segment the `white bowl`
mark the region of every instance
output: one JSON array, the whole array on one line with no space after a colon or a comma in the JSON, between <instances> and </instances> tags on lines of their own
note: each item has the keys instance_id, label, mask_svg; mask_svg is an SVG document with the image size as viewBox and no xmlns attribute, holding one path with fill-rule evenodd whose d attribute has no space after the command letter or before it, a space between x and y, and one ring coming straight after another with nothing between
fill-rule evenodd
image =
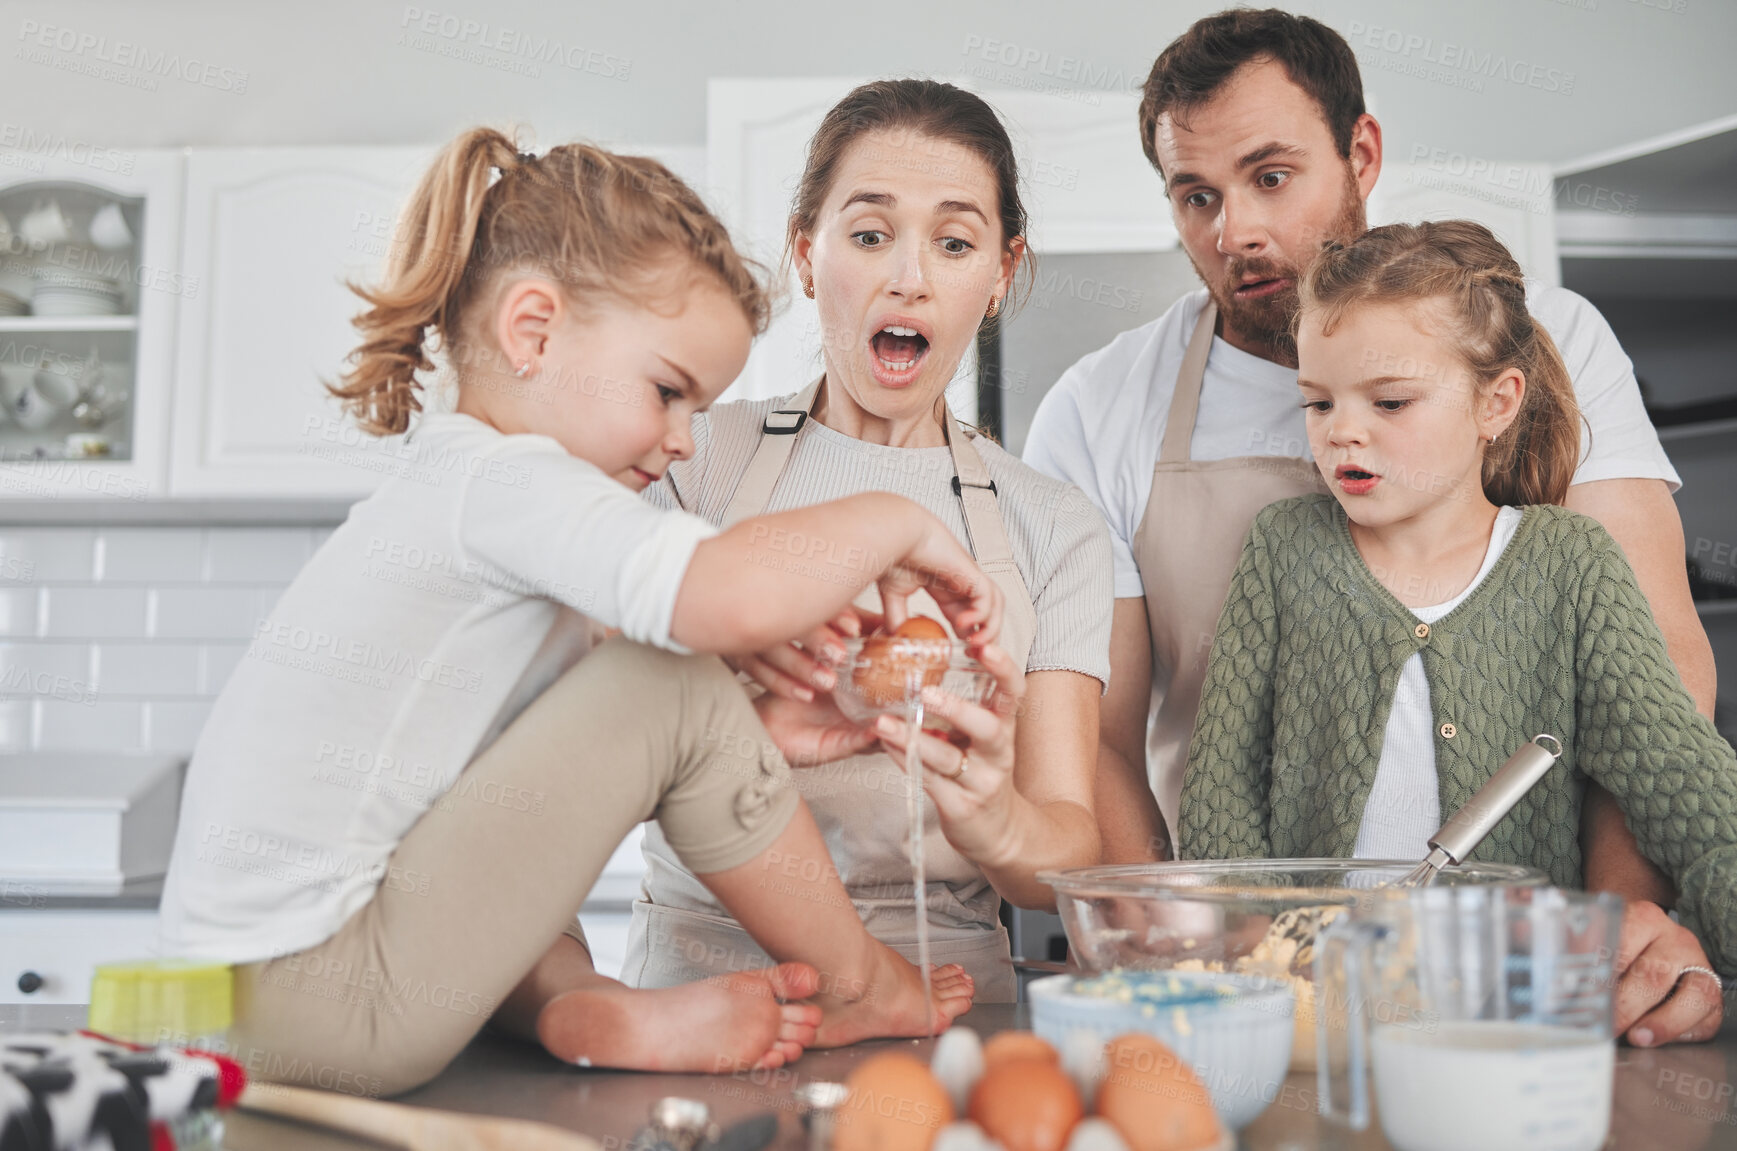
<instances>
[{"instance_id":1,"label":"white bowl","mask_svg":"<svg viewBox=\"0 0 1737 1151\"><path fill-rule=\"evenodd\" d=\"M1034 1033L1064 1051L1071 1035L1084 1031L1100 1044L1132 1031L1149 1034L1162 1041L1191 1066L1208 1091L1220 1119L1233 1130L1246 1126L1278 1098L1288 1072L1292 1039L1293 989L1287 981L1223 973L1175 971L1114 971L1095 976L1057 975L1034 981L1028 988ZM1119 981L1129 989L1127 999L1077 993L1076 982Z\"/></svg>"}]
</instances>

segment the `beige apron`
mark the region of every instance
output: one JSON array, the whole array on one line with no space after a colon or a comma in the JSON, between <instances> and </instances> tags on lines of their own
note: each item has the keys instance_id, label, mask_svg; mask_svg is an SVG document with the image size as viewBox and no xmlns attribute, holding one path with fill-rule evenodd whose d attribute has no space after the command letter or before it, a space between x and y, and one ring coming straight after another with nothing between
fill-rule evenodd
<instances>
[{"instance_id":1,"label":"beige apron","mask_svg":"<svg viewBox=\"0 0 1737 1151\"><path fill-rule=\"evenodd\" d=\"M797 787L812 810L847 893L872 935L914 962L917 958L912 876L906 854L908 827L903 767L878 751L792 773ZM648 826L644 846L648 867L641 899L635 904L622 979L635 986L664 987L770 963L765 954L681 864L654 823ZM933 803L925 799L925 855L932 963L961 963L976 980L977 1002L1014 1002L1016 991L1007 936L998 919L1000 898L978 867L959 854L942 836ZM1037 619L1028 589L1015 563L989 475L966 430L950 416L943 425L955 470L954 481L973 556L1005 594L1005 613L999 644L1020 667L1027 661ZM723 514L724 527L764 512L810 414L822 380L817 380L796 397L791 408L772 411L765 419L756 451ZM947 622L931 598L921 591L911 598L910 610ZM855 602L866 610L879 611L878 590L871 584Z\"/></svg>"},{"instance_id":2,"label":"beige apron","mask_svg":"<svg viewBox=\"0 0 1737 1151\"><path fill-rule=\"evenodd\" d=\"M1149 778L1172 837L1176 834L1182 780L1213 637L1248 532L1258 511L1276 500L1327 489L1313 461L1294 457L1250 456L1200 462L1190 460L1190 446L1217 316L1216 305L1209 300L1195 327L1175 385L1146 508L1132 546L1141 575L1152 642L1152 708L1147 744Z\"/></svg>"}]
</instances>

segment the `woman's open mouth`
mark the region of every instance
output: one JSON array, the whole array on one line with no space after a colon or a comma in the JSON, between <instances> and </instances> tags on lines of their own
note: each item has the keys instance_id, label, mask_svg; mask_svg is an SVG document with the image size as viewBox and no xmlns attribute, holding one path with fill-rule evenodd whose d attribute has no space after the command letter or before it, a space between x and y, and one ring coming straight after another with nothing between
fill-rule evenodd
<instances>
[{"instance_id":1,"label":"woman's open mouth","mask_svg":"<svg viewBox=\"0 0 1737 1151\"><path fill-rule=\"evenodd\" d=\"M907 385L914 380L930 348L928 339L913 327L888 323L871 337L870 343L872 366L876 380L885 386L898 387Z\"/></svg>"},{"instance_id":2,"label":"woman's open mouth","mask_svg":"<svg viewBox=\"0 0 1737 1151\"><path fill-rule=\"evenodd\" d=\"M1379 483L1381 477L1373 473L1351 465L1339 465L1335 471L1335 478L1339 486L1346 494L1354 496L1367 495Z\"/></svg>"}]
</instances>

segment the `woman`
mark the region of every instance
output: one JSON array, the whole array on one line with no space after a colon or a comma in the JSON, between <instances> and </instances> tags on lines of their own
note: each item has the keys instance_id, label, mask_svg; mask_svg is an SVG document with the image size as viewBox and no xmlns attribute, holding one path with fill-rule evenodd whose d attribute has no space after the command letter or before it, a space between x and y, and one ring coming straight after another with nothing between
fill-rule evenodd
<instances>
[{"instance_id":1,"label":"woman","mask_svg":"<svg viewBox=\"0 0 1737 1151\"><path fill-rule=\"evenodd\" d=\"M788 255L822 318L824 374L801 392L775 400L722 405L695 420L695 457L673 466L652 497L720 524L877 488L906 495L948 524L1002 588L1007 608L1001 640L981 653L999 683L995 709L935 700L966 746L920 735L926 793L927 909L935 963L959 962L974 978L979 1002L1011 1002L1016 989L998 903L1053 909L1053 892L1034 878L1041 869L1094 864L1100 855L1093 797L1099 697L1107 677L1111 587L1107 528L1078 490L1040 474L952 418L942 394L978 333L1001 309L1026 258L1015 160L1005 129L983 100L948 84L903 79L863 85L831 109L812 142L790 223ZM917 941L902 770L907 726L891 719L868 731L844 723L827 694L835 679L814 657L863 626L858 617L843 617L796 647L783 645L741 663L772 692L759 703L768 730L794 763L797 786L813 808L846 889L874 936L911 958ZM770 962L651 828L644 845L649 869L634 917L624 981L663 987ZM781 734L787 724L831 721L831 739L797 746ZM871 590L855 606L875 612Z\"/></svg>"}]
</instances>

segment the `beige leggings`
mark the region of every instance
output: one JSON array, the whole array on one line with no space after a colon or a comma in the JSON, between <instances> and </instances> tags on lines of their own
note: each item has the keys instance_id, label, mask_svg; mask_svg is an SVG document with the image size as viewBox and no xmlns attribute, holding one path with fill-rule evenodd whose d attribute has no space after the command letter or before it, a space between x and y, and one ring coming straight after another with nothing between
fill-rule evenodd
<instances>
[{"instance_id":1,"label":"beige leggings","mask_svg":"<svg viewBox=\"0 0 1737 1151\"><path fill-rule=\"evenodd\" d=\"M682 859L699 874L726 870L754 859L780 835L801 802L740 684L715 657L682 657L612 638L562 676L467 766L449 802L430 808L401 841L376 895L324 943L298 953L236 968L236 1022L229 1036L250 1077L372 1095L405 1091L436 1076L476 1034L501 1002L570 924L613 850L636 823L655 816Z\"/></svg>"}]
</instances>

